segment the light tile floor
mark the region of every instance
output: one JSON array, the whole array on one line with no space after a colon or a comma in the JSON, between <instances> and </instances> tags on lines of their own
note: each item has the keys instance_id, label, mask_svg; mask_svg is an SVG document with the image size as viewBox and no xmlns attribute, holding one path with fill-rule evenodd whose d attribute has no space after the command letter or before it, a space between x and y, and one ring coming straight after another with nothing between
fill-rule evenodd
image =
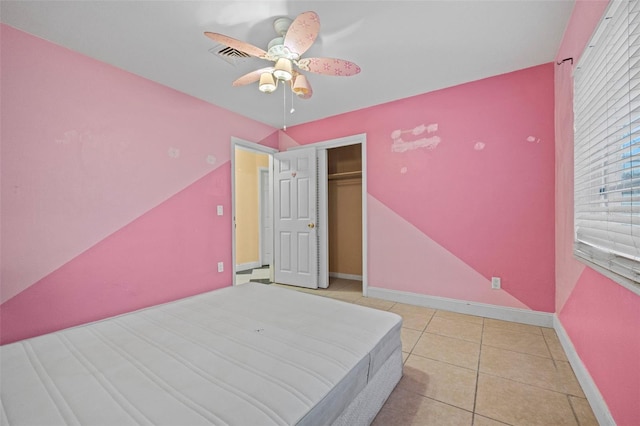
<instances>
[{"instance_id":1,"label":"light tile floor","mask_svg":"<svg viewBox=\"0 0 640 426\"><path fill-rule=\"evenodd\" d=\"M402 344L404 363L403 377L373 422L374 426L437 425L495 426L500 425L594 425L598 424L553 329L498 320L363 297L360 282L333 278L328 289L311 290L289 286L284 287L397 313L403 317Z\"/></svg>"}]
</instances>

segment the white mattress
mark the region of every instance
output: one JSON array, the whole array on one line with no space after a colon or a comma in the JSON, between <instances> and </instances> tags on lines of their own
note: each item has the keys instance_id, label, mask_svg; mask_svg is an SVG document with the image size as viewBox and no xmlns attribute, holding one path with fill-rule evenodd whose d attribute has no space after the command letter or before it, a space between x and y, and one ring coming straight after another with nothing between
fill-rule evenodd
<instances>
[{"instance_id":1,"label":"white mattress","mask_svg":"<svg viewBox=\"0 0 640 426\"><path fill-rule=\"evenodd\" d=\"M164 424L177 425L217 424L242 425L323 425L332 423L372 379L391 354L399 352L401 318L394 314L267 285L251 283L242 286L226 288L102 321L57 332L0 347L1 424L69 424L92 425Z\"/></svg>"}]
</instances>

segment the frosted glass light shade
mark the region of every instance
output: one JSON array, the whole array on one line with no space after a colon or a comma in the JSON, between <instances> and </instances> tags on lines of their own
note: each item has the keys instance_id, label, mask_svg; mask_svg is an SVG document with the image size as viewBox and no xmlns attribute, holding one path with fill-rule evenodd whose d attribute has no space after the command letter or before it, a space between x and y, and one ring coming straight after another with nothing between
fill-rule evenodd
<instances>
[{"instance_id":1,"label":"frosted glass light shade","mask_svg":"<svg viewBox=\"0 0 640 426\"><path fill-rule=\"evenodd\" d=\"M301 74L296 76L292 86L292 89L295 94L299 96L303 96L309 93L310 87L307 80L305 76Z\"/></svg>"},{"instance_id":2,"label":"frosted glass light shade","mask_svg":"<svg viewBox=\"0 0 640 426\"><path fill-rule=\"evenodd\" d=\"M284 58L279 58L276 63L275 68L273 72L274 77L279 80L288 81L292 79L292 64L290 59Z\"/></svg>"},{"instance_id":3,"label":"frosted glass light shade","mask_svg":"<svg viewBox=\"0 0 640 426\"><path fill-rule=\"evenodd\" d=\"M267 72L261 74L259 85L259 90L264 93L270 93L276 90L277 86L277 82L274 78L272 74Z\"/></svg>"}]
</instances>

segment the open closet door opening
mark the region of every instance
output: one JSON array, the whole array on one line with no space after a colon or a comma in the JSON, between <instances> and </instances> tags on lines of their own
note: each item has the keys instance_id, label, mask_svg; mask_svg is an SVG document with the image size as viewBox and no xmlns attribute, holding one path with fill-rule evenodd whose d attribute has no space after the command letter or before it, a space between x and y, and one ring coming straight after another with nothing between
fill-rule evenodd
<instances>
[{"instance_id":1,"label":"open closet door opening","mask_svg":"<svg viewBox=\"0 0 640 426\"><path fill-rule=\"evenodd\" d=\"M231 207L233 284L237 285L252 281L273 281L272 256L273 252L271 219L272 215L272 177L271 173L273 162L272 154L277 150L259 144L231 137L231 170L232 205ZM263 267L267 265L271 266L268 270Z\"/></svg>"},{"instance_id":2,"label":"open closet door opening","mask_svg":"<svg viewBox=\"0 0 640 426\"><path fill-rule=\"evenodd\" d=\"M361 144L351 144L327 149L328 158L327 163L328 174L327 179L328 266L329 276L348 280L363 281L363 217L362 188L362 163Z\"/></svg>"},{"instance_id":3,"label":"open closet door opening","mask_svg":"<svg viewBox=\"0 0 640 426\"><path fill-rule=\"evenodd\" d=\"M316 148L305 148L274 154L274 206L275 280L279 283L309 288L318 288L318 251L316 226L317 204L316 192L317 188Z\"/></svg>"},{"instance_id":4,"label":"open closet door opening","mask_svg":"<svg viewBox=\"0 0 640 426\"><path fill-rule=\"evenodd\" d=\"M318 208L315 228L318 240L318 288L328 288L330 280L337 278L361 281L362 294L366 296L367 292L367 233L366 134L359 134L320 142L305 146L290 148L290 153L302 149L315 148L317 160L317 200ZM331 198L337 194L330 192L330 187L338 183L340 187L348 186L347 191L337 195L337 199ZM334 208L338 207L340 214L344 213L348 218L332 216L332 202ZM333 243L334 266L330 268L331 247ZM356 262L349 262L350 266L341 263L348 258ZM358 186L343 185L358 180ZM340 236L331 242L330 233ZM349 239L349 244L343 246L343 237ZM339 265L334 264L336 255L340 261ZM343 250L348 246L347 254ZM346 203L342 198L346 196ZM354 255L358 259L351 259Z\"/></svg>"}]
</instances>

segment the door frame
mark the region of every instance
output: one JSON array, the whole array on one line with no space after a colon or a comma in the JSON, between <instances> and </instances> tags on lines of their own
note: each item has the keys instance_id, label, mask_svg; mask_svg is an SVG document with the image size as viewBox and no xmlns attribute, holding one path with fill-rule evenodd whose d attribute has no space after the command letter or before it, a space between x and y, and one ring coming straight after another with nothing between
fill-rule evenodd
<instances>
[{"instance_id":1,"label":"door frame","mask_svg":"<svg viewBox=\"0 0 640 426\"><path fill-rule=\"evenodd\" d=\"M231 218L232 242L231 271L232 269L232 285L236 286L236 228L235 224L236 208L236 204L235 193L236 189L235 176L235 153L237 148L269 155L269 170L272 170L273 156L279 150L248 141L232 136L230 145L231 153L230 157L231 167ZM273 181L271 173L269 175L269 184L271 188L273 185ZM269 204L273 206L273 199L271 199ZM273 197L273 191L270 191L270 197Z\"/></svg>"},{"instance_id":2,"label":"door frame","mask_svg":"<svg viewBox=\"0 0 640 426\"><path fill-rule=\"evenodd\" d=\"M270 213L272 213L271 199L273 199L272 192L272 184L270 184L271 178L270 167L259 167L258 170L259 210L259 227L258 231L259 253L259 263L263 266L265 261L264 256L264 244L263 246L265 236L263 232L265 227L265 221L263 218L263 214L266 209ZM265 173L267 174L267 184L268 194L265 200L263 196L263 180L262 178ZM272 259L269 263L271 265L273 262L273 250L271 253ZM271 228L273 233L273 223L272 224ZM272 236L272 247L273 245L273 234ZM274 218L271 218L272 223Z\"/></svg>"},{"instance_id":3,"label":"door frame","mask_svg":"<svg viewBox=\"0 0 640 426\"><path fill-rule=\"evenodd\" d=\"M317 150L319 162L318 167L318 203L319 244L319 287L324 283L328 284L328 268L328 205L327 198L328 190L327 149L357 144L361 144L362 176L362 286L363 296L367 296L368 290L368 260L367 205L367 138L366 132L349 136L288 148L292 150L313 147Z\"/></svg>"}]
</instances>

